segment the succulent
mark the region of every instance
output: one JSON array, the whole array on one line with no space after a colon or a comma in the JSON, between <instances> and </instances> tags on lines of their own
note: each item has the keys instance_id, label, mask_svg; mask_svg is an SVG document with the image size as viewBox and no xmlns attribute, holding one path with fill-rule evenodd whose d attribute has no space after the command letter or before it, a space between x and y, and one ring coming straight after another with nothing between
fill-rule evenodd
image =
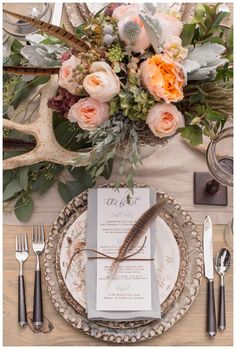
<instances>
[{"instance_id":1,"label":"succulent","mask_svg":"<svg viewBox=\"0 0 236 349\"><path fill-rule=\"evenodd\" d=\"M121 47L117 44L115 45L111 45L113 46L109 49L107 54L106 55L107 59L111 62L121 62L123 60L124 56L124 52Z\"/></svg>"},{"instance_id":2,"label":"succulent","mask_svg":"<svg viewBox=\"0 0 236 349\"><path fill-rule=\"evenodd\" d=\"M106 46L111 46L112 42L113 44L114 38L111 34L106 34L105 36L104 34L103 41Z\"/></svg>"},{"instance_id":3,"label":"succulent","mask_svg":"<svg viewBox=\"0 0 236 349\"><path fill-rule=\"evenodd\" d=\"M123 25L122 32L122 37L127 41L131 43L132 43L136 42L139 36L141 31L140 26L136 23L132 21L128 21Z\"/></svg>"}]
</instances>

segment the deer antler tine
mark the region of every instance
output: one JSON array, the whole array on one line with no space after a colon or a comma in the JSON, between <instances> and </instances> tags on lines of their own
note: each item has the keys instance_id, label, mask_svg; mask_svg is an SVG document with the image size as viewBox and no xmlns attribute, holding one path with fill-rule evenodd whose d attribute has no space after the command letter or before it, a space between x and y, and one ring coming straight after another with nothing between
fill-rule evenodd
<instances>
[{"instance_id":1,"label":"deer antler tine","mask_svg":"<svg viewBox=\"0 0 236 349\"><path fill-rule=\"evenodd\" d=\"M13 120L4 119L3 123L4 127L26 133L34 136L37 144L34 149L26 153L3 160L3 166L4 170L7 170L29 165L44 161L54 162L62 165L85 166L89 164L96 157L96 153L94 150L86 152L78 152L66 150L56 141L52 120L53 114L52 110L48 108L47 103L48 99L56 95L58 84L58 75L53 75L47 84L44 85L40 90L41 97L38 112L38 117L31 123L27 124L23 124L12 121Z\"/></svg>"}]
</instances>

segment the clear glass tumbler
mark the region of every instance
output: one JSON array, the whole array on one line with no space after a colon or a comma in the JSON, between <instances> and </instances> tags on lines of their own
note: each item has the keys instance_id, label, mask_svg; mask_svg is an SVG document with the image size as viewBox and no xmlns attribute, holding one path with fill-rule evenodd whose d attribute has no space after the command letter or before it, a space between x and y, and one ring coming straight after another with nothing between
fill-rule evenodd
<instances>
[{"instance_id":1,"label":"clear glass tumbler","mask_svg":"<svg viewBox=\"0 0 236 349\"><path fill-rule=\"evenodd\" d=\"M233 127L224 128L215 139L211 141L208 147L206 157L207 163L209 170L216 181L223 185L229 186L233 186Z\"/></svg>"},{"instance_id":2,"label":"clear glass tumbler","mask_svg":"<svg viewBox=\"0 0 236 349\"><path fill-rule=\"evenodd\" d=\"M3 9L16 13L27 16L31 17L48 22L50 21L52 10L51 12L51 7L49 3L34 3L19 2L15 3L3 3ZM11 35L19 40L25 40L25 35L33 33L40 30L31 25L8 14L3 12L3 27L4 31Z\"/></svg>"}]
</instances>

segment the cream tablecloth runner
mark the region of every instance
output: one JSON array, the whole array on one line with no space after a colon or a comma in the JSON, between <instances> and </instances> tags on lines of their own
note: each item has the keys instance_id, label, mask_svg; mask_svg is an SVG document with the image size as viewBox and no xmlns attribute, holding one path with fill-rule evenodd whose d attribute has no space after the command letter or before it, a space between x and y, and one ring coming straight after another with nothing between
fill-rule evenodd
<instances>
[{"instance_id":1,"label":"cream tablecloth runner","mask_svg":"<svg viewBox=\"0 0 236 349\"><path fill-rule=\"evenodd\" d=\"M163 148L161 146L150 156L143 161L143 165L137 170L135 180L136 184L146 184L156 188L167 193L176 199L186 210L190 212L196 224L202 224L206 213L210 215L214 224L226 224L232 219L232 189L228 188L228 200L229 202L227 207L219 206L202 206L193 204L193 173L196 171L203 172L207 170L205 155L191 148L183 142L180 136L176 136L169 144ZM44 222L44 224L51 224L57 216L65 204L62 200L55 186L45 194L41 196L37 194L33 195L34 201L34 212L30 220L23 224L32 224L32 222ZM13 212L14 203L12 203L3 214L4 224L14 224L18 225L23 223L18 221ZM119 178L118 169L120 161L118 158L115 162L113 173L109 181L114 182ZM98 183L106 183L105 179L100 179Z\"/></svg>"}]
</instances>

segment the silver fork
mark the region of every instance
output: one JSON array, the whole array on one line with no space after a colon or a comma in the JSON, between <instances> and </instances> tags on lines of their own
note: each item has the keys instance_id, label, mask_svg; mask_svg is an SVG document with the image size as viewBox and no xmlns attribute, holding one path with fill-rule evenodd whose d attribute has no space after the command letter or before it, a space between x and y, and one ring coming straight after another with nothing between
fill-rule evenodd
<instances>
[{"instance_id":1,"label":"silver fork","mask_svg":"<svg viewBox=\"0 0 236 349\"><path fill-rule=\"evenodd\" d=\"M20 234L16 235L16 258L20 265L20 271L18 277L18 323L21 327L25 327L27 324L26 306L25 293L24 277L23 272L23 263L27 260L28 256L28 248L27 235L25 234Z\"/></svg>"},{"instance_id":2,"label":"silver fork","mask_svg":"<svg viewBox=\"0 0 236 349\"><path fill-rule=\"evenodd\" d=\"M32 244L33 250L36 255L35 281L34 284L34 294L33 317L33 323L34 327L38 329L42 326L43 322L43 311L42 294L41 279L40 258L39 258L44 249L45 245L45 239L44 228L43 224L39 225L38 223L35 227L33 224L32 231Z\"/></svg>"}]
</instances>

